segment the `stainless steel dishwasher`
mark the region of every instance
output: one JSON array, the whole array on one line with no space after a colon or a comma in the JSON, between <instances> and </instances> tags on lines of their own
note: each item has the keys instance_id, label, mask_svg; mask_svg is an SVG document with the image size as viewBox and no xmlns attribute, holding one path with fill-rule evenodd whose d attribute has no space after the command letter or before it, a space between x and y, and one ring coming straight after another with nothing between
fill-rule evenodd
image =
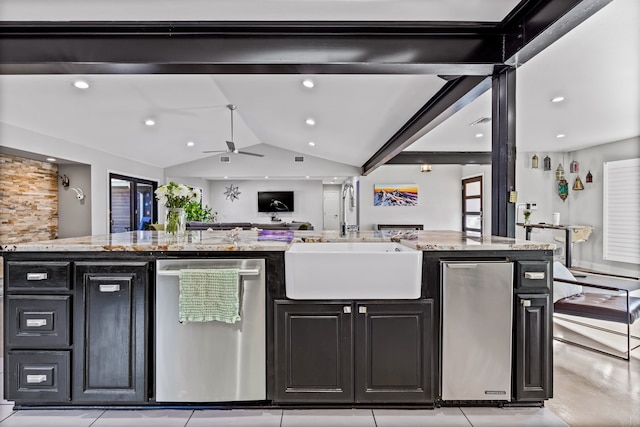
<instances>
[{"instance_id":1,"label":"stainless steel dishwasher","mask_svg":"<svg viewBox=\"0 0 640 427\"><path fill-rule=\"evenodd\" d=\"M261 259L174 259L176 260L157 260L156 300L155 305L155 396L157 402L204 402L257 401L266 399L265 274L265 261ZM215 321L179 323L178 319L179 283L179 270L192 268L205 269L239 268L240 315L242 319L234 325Z\"/></svg>"},{"instance_id":2,"label":"stainless steel dishwasher","mask_svg":"<svg viewBox=\"0 0 640 427\"><path fill-rule=\"evenodd\" d=\"M442 400L511 400L512 326L513 298L513 264L509 262L442 262L442 358L441 362L442 380Z\"/></svg>"}]
</instances>

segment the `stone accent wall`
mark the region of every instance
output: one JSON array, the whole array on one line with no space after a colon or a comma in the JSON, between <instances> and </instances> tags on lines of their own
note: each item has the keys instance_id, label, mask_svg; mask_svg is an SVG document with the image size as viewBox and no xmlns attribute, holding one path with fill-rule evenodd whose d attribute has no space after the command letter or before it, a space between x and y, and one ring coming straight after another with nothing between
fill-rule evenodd
<instances>
[{"instance_id":1,"label":"stone accent wall","mask_svg":"<svg viewBox=\"0 0 640 427\"><path fill-rule=\"evenodd\" d=\"M5 245L15 243L54 239L58 234L58 166L55 164L2 154L0 154L0 244Z\"/></svg>"}]
</instances>

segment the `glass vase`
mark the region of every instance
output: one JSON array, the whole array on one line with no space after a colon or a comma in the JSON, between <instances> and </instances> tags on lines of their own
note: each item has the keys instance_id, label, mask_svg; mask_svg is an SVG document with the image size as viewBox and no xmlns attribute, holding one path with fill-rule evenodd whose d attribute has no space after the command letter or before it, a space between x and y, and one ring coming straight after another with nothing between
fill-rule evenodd
<instances>
[{"instance_id":1,"label":"glass vase","mask_svg":"<svg viewBox=\"0 0 640 427\"><path fill-rule=\"evenodd\" d=\"M165 233L173 237L181 237L185 235L186 225L186 217L184 208L167 208L165 216L164 227Z\"/></svg>"}]
</instances>

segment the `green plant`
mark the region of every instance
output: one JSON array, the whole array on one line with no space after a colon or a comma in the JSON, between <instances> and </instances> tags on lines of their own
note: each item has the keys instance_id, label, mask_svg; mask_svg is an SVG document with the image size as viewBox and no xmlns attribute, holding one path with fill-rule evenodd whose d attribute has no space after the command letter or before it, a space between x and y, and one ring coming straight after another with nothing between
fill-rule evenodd
<instances>
[{"instance_id":1,"label":"green plant","mask_svg":"<svg viewBox=\"0 0 640 427\"><path fill-rule=\"evenodd\" d=\"M217 212L212 212L212 208L211 208L206 205L203 206L200 201L191 201L185 205L186 221L215 222L217 217Z\"/></svg>"}]
</instances>

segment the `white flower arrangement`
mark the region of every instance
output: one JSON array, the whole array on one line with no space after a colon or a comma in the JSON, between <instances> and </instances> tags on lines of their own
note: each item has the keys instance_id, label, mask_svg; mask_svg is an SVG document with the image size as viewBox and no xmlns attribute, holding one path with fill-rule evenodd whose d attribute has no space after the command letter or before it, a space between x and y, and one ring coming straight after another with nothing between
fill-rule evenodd
<instances>
[{"instance_id":1,"label":"white flower arrangement","mask_svg":"<svg viewBox=\"0 0 640 427\"><path fill-rule=\"evenodd\" d=\"M184 208L189 203L197 200L198 194L192 187L182 184L177 184L174 182L170 182L169 184L158 187L155 192L157 200L168 208Z\"/></svg>"}]
</instances>

